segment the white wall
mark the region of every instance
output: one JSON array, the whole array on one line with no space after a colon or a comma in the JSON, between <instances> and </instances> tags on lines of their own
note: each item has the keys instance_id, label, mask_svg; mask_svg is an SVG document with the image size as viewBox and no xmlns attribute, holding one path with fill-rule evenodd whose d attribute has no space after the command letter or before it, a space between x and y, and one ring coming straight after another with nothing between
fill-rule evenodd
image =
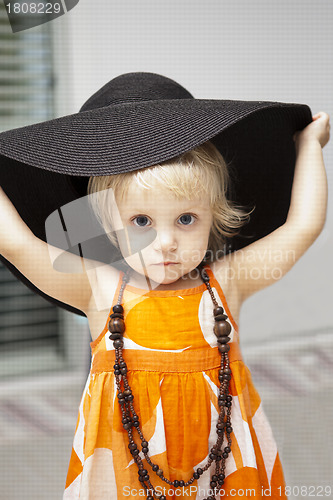
<instances>
[{"instance_id":1,"label":"white wall","mask_svg":"<svg viewBox=\"0 0 333 500\"><path fill-rule=\"evenodd\" d=\"M197 98L215 98L283 101L309 104L314 113L322 109L333 115L333 70L331 49L333 45L333 5L331 0L279 0L234 0L230 1L214 0L167 0L125 0L118 2L107 0L81 1L69 14L53 22L55 31L68 27L68 38L63 38L60 59L60 67L64 69L68 61L69 81L64 71L59 75L60 89L64 89L61 114L76 112L88 97L111 78L123 73L135 71L149 71L163 74L181 83ZM244 304L240 321L242 343L274 336L280 332L292 333L333 325L331 298L333 236L330 228L333 216L332 203L330 198L329 214L325 230L317 241L286 277L278 283L252 297ZM332 185L332 141L324 150L330 185Z\"/></svg>"}]
</instances>

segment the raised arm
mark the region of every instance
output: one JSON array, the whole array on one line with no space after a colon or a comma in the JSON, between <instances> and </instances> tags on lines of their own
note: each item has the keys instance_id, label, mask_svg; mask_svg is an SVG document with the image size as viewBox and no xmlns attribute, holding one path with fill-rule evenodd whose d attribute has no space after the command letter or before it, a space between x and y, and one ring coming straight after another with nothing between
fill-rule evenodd
<instances>
[{"instance_id":1,"label":"raised arm","mask_svg":"<svg viewBox=\"0 0 333 500\"><path fill-rule=\"evenodd\" d=\"M86 313L92 293L90 282L83 266L82 273L62 273L54 270L51 262L48 244L36 237L31 231L21 218L15 208L2 189L0 187L0 253L9 261L38 288L45 293ZM68 266L71 270L71 258L73 267L78 269L77 262L79 257L68 253Z\"/></svg>"},{"instance_id":2,"label":"raised arm","mask_svg":"<svg viewBox=\"0 0 333 500\"><path fill-rule=\"evenodd\" d=\"M327 181L322 151L329 139L330 130L329 117L326 113L321 112L313 116L313 121L304 129L294 135L296 150L296 161L290 206L285 223L270 234L246 247L227 256L228 263L232 271L230 275L234 278L240 303L254 293L272 284L285 275L312 244L322 231L326 219L327 201Z\"/></svg>"},{"instance_id":3,"label":"raised arm","mask_svg":"<svg viewBox=\"0 0 333 500\"><path fill-rule=\"evenodd\" d=\"M315 240L320 233L325 223L327 207L327 181L322 149L327 143L329 139L330 131L329 117L326 113L322 112L313 116L313 122L307 126L304 130L295 134L296 153L297 157L292 192L291 201L286 222L288 225L303 229L309 236L312 240L310 244Z\"/></svg>"}]
</instances>

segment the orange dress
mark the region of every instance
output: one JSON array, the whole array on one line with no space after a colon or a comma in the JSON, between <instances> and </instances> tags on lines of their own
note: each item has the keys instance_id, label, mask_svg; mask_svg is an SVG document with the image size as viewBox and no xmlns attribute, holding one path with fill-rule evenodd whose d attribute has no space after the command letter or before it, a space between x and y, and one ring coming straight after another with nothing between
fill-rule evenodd
<instances>
[{"instance_id":1,"label":"orange dress","mask_svg":"<svg viewBox=\"0 0 333 500\"><path fill-rule=\"evenodd\" d=\"M206 463L210 449L217 440L216 427L219 409L217 400L220 357L214 333L213 303L204 283L196 288L182 290L146 291L127 285L123 297L125 324L123 355L128 367L128 380L134 394L134 404L145 439L149 442L149 453L153 462L158 464L167 478L189 480L194 470ZM128 436L122 425L113 370L114 356L113 342L109 338L108 319L104 329L95 341L91 342L92 358L91 368L81 401L63 500L117 500L146 498L142 485L138 480L138 469L128 448ZM209 266L205 266L215 296L219 304L223 306L232 326L229 356L232 373L229 390L233 396L231 418L233 430L231 452L226 462L226 477L221 497L249 497L259 499L286 499L284 492L285 483L275 440L263 410L260 398L253 384L250 372L243 362L240 350L238 329L231 315L223 293ZM176 489L163 482L152 472L142 454L143 462L150 474L151 482L167 499L184 498L194 500L207 498L210 490L210 478L213 473L214 464L196 481L186 488ZM122 279L122 272L112 305L116 303ZM140 445L139 436L133 431L135 442Z\"/></svg>"}]
</instances>

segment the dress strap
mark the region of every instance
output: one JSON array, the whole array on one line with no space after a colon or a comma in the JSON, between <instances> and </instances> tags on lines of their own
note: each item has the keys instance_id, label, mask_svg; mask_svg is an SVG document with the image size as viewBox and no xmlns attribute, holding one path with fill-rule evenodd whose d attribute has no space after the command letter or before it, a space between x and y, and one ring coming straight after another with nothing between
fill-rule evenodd
<instances>
[{"instance_id":1,"label":"dress strap","mask_svg":"<svg viewBox=\"0 0 333 500\"><path fill-rule=\"evenodd\" d=\"M237 332L239 331L238 326L231 313L221 286L215 277L211 268L208 264L205 264L204 267L211 281L211 286L214 286L221 300L226 313L230 321L234 328Z\"/></svg>"}]
</instances>

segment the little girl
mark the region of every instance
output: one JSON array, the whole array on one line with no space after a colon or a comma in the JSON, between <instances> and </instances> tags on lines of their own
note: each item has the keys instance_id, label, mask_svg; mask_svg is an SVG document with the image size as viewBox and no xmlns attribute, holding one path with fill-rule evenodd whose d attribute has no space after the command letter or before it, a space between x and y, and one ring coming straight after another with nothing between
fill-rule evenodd
<instances>
[{"instance_id":1,"label":"little girl","mask_svg":"<svg viewBox=\"0 0 333 500\"><path fill-rule=\"evenodd\" d=\"M2 189L0 193L0 209L3 216L0 225L2 255L43 292L84 312L90 324L92 357L91 369L81 401L64 496L64 500L75 499L99 500L147 498L164 500L175 498L205 499L210 500L226 497L285 498L283 472L275 442L249 371L243 361L239 344L238 321L241 305L249 296L280 279L304 253L320 234L326 218L327 186L321 149L329 141L329 116L321 111L302 131L295 134L296 164L289 211L285 223L269 234L239 250L220 255L221 242L237 233L251 215L251 210L242 209L227 199L228 170L224 159L210 141L175 158L137 171L89 178L88 191L93 209L113 244L119 248L125 263L121 271L113 265L91 265L85 274L65 274L55 272L50 262L48 245L35 236L22 220ZM277 274L274 252L282 256ZM71 254L73 262L79 258Z\"/></svg>"}]
</instances>

